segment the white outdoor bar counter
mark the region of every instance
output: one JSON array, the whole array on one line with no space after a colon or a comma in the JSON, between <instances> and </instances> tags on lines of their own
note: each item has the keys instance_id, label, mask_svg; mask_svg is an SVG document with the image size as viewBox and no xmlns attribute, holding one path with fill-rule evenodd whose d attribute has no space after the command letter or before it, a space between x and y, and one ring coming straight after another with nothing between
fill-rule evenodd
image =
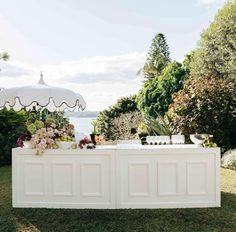
<instances>
[{"instance_id":1,"label":"white outdoor bar counter","mask_svg":"<svg viewBox=\"0 0 236 232\"><path fill-rule=\"evenodd\" d=\"M118 148L115 146L102 146L92 150L48 150L41 156L35 156L35 150L18 148L13 149L12 158L13 162L12 169L13 193L13 207L34 207L57 208L107 208L111 209L118 208L175 208L198 207L220 207L220 185L219 180L220 158L220 148L210 148L194 147L194 145L183 145L141 146L136 147Z\"/></svg>"}]
</instances>

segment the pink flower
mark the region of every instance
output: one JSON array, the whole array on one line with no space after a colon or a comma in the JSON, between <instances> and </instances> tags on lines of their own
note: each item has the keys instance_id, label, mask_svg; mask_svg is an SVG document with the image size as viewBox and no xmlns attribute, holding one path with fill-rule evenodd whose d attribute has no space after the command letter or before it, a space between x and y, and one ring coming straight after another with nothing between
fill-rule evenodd
<instances>
[{"instance_id":1,"label":"pink flower","mask_svg":"<svg viewBox=\"0 0 236 232\"><path fill-rule=\"evenodd\" d=\"M52 122L51 127L56 128L56 124L54 122L53 124Z\"/></svg>"},{"instance_id":2,"label":"pink flower","mask_svg":"<svg viewBox=\"0 0 236 232\"><path fill-rule=\"evenodd\" d=\"M47 149L51 149L57 147L55 146L56 144L55 139L62 136L70 136L74 134L73 129L73 127L69 127L66 129L70 128L72 130L67 130L64 128L60 129L56 128L56 124L54 123L51 124L51 125L46 128L41 128L35 131L35 132L32 136L30 142L33 149L34 147L37 151L37 154L40 155ZM70 131L70 135L69 133Z\"/></svg>"}]
</instances>

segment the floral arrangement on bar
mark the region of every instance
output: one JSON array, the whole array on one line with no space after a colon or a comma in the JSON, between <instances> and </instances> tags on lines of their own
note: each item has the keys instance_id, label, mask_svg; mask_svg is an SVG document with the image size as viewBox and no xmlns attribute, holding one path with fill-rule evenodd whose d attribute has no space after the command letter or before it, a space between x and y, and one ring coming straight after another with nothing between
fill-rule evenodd
<instances>
[{"instance_id":1,"label":"floral arrangement on bar","mask_svg":"<svg viewBox=\"0 0 236 232\"><path fill-rule=\"evenodd\" d=\"M100 145L104 143L105 141L104 136L102 135L95 135L94 139L96 143L96 145Z\"/></svg>"},{"instance_id":2,"label":"floral arrangement on bar","mask_svg":"<svg viewBox=\"0 0 236 232\"><path fill-rule=\"evenodd\" d=\"M53 118L46 118L45 122L38 120L37 120L33 123L28 124L27 127L29 134L23 134L18 138L17 142L18 146L23 147L26 141L30 143L30 148L38 150L37 151L37 155L42 155L45 151L47 149L55 149L59 148L61 144L59 143L63 142L63 146L65 147L65 143L70 142L69 144L69 148L77 148L77 146L74 141L75 141L74 136L74 126L71 124L67 123L61 128L60 129L56 122Z\"/></svg>"},{"instance_id":3,"label":"floral arrangement on bar","mask_svg":"<svg viewBox=\"0 0 236 232\"><path fill-rule=\"evenodd\" d=\"M79 146L79 148L82 149L86 148L87 149L95 149L95 146L93 142L88 137L84 137L81 141L80 139Z\"/></svg>"}]
</instances>

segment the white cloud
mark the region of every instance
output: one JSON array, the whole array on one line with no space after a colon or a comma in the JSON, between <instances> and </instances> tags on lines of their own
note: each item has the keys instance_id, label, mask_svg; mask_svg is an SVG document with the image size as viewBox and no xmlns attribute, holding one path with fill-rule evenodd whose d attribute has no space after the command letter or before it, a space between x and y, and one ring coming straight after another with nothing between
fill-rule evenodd
<instances>
[{"instance_id":1,"label":"white cloud","mask_svg":"<svg viewBox=\"0 0 236 232\"><path fill-rule=\"evenodd\" d=\"M0 77L3 76L14 78L18 78L18 77L32 74L33 70L29 67L21 63L17 63L10 62L12 63L2 62L0 68Z\"/></svg>"},{"instance_id":2,"label":"white cloud","mask_svg":"<svg viewBox=\"0 0 236 232\"><path fill-rule=\"evenodd\" d=\"M57 64L46 64L42 66L45 82L50 85L68 88L73 90L82 94L87 103L87 110L100 110L105 108L112 104L120 97L129 95L137 92L141 86L141 79L136 75L139 69L142 67L145 60L145 54L141 53L130 53L116 56L97 56L84 58L79 60L62 62ZM0 86L9 87L24 85L34 84L38 81L40 72L38 68L18 63L7 62L1 64L2 72L0 72Z\"/></svg>"},{"instance_id":3,"label":"white cloud","mask_svg":"<svg viewBox=\"0 0 236 232\"><path fill-rule=\"evenodd\" d=\"M65 82L84 83L109 82L120 81L124 81L136 78L136 74L139 68L143 65L145 58L145 54L141 53L130 53L116 56L99 56L84 58L80 60L74 61L63 62L55 65L45 65L41 68L50 76L56 76L55 78L59 80Z\"/></svg>"}]
</instances>

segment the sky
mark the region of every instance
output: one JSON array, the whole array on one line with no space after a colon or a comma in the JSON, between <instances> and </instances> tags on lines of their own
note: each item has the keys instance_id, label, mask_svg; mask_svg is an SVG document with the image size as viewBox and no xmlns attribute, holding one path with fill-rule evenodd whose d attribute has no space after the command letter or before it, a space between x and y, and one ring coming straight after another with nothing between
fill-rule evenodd
<instances>
[{"instance_id":1,"label":"sky","mask_svg":"<svg viewBox=\"0 0 236 232\"><path fill-rule=\"evenodd\" d=\"M143 66L151 41L155 34L161 32L165 35L170 48L172 60L182 61L185 55L195 48L202 32L214 18L217 11L224 4L224 0L98 0L0 0L0 52L7 51L10 55L10 61L0 63L0 87L6 88L25 85L29 85L37 83L41 71L43 71L45 81L48 85L69 88L83 95L87 105L86 110L102 110L115 103L118 98L138 92L142 85L141 77L136 76L139 69Z\"/></svg>"}]
</instances>

